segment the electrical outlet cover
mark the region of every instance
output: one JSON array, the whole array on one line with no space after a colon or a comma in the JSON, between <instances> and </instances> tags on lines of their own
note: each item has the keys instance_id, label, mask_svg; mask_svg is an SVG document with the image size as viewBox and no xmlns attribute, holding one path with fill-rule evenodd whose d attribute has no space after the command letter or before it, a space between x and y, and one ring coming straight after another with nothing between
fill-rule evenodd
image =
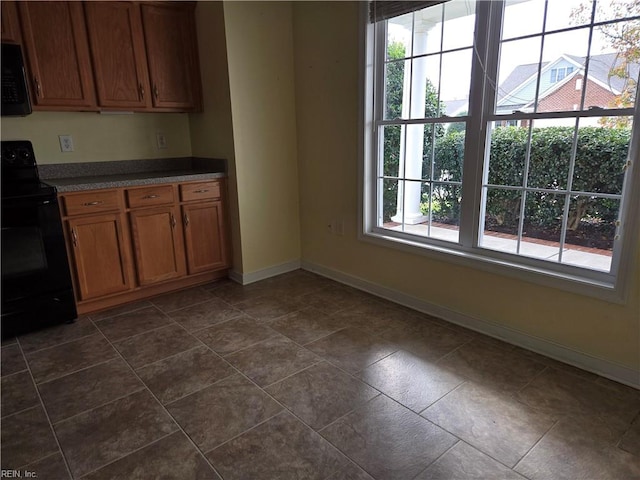
<instances>
[{"instance_id":1,"label":"electrical outlet cover","mask_svg":"<svg viewBox=\"0 0 640 480\"><path fill-rule=\"evenodd\" d=\"M74 148L73 139L71 135L59 135L59 138L60 148L62 152L73 152Z\"/></svg>"}]
</instances>

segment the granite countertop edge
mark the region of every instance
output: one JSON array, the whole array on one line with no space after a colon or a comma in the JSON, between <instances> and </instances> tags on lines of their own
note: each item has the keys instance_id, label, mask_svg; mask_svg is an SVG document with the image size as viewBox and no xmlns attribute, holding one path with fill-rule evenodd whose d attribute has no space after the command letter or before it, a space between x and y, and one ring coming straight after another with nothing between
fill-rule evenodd
<instances>
[{"instance_id":1,"label":"granite countertop edge","mask_svg":"<svg viewBox=\"0 0 640 480\"><path fill-rule=\"evenodd\" d=\"M158 176L151 175L145 178L120 179L112 178L108 175L101 178L96 177L88 178L84 177L53 179L43 179L44 182L55 187L58 193L73 192L100 189L152 185L166 183L175 183L179 182L225 178L226 174L222 172L214 172L212 173L193 173L170 175L172 174L165 174Z\"/></svg>"},{"instance_id":2,"label":"granite countertop edge","mask_svg":"<svg viewBox=\"0 0 640 480\"><path fill-rule=\"evenodd\" d=\"M42 181L55 187L59 193L101 189L150 185L225 178L227 169L226 160L213 158L191 157L150 159L102 162L87 162L71 164L51 164L39 166L40 176Z\"/></svg>"}]
</instances>

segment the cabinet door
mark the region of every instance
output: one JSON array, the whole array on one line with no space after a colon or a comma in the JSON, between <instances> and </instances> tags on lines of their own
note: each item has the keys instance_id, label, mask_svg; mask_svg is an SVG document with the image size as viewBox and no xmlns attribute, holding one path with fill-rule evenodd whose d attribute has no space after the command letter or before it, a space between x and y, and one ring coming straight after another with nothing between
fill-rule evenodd
<instances>
[{"instance_id":1,"label":"cabinet door","mask_svg":"<svg viewBox=\"0 0 640 480\"><path fill-rule=\"evenodd\" d=\"M19 9L22 29L31 78L32 98L35 107L55 107L59 110L88 110L95 109L96 102L82 4L78 2L52 2L19 2Z\"/></svg>"},{"instance_id":2,"label":"cabinet door","mask_svg":"<svg viewBox=\"0 0 640 480\"><path fill-rule=\"evenodd\" d=\"M195 35L194 6L190 4L141 4L144 34L154 107L163 109L186 110L197 110L201 108L200 77L198 64L197 43Z\"/></svg>"},{"instance_id":3,"label":"cabinet door","mask_svg":"<svg viewBox=\"0 0 640 480\"><path fill-rule=\"evenodd\" d=\"M189 274L193 274L228 267L224 216L221 201L216 201L183 205L182 209L185 232L185 240L188 270Z\"/></svg>"},{"instance_id":4,"label":"cabinet door","mask_svg":"<svg viewBox=\"0 0 640 480\"><path fill-rule=\"evenodd\" d=\"M129 258L124 246L123 227L120 214L100 215L67 220L68 232L72 247L73 258L80 300L85 300L123 291L130 290L131 286L128 271Z\"/></svg>"},{"instance_id":5,"label":"cabinet door","mask_svg":"<svg viewBox=\"0 0 640 480\"><path fill-rule=\"evenodd\" d=\"M161 207L148 209L134 210L130 212L130 222L138 275L139 285L146 285L183 276L186 274L184 255L184 248L181 236L180 226L176 217L176 207Z\"/></svg>"},{"instance_id":6,"label":"cabinet door","mask_svg":"<svg viewBox=\"0 0 640 480\"><path fill-rule=\"evenodd\" d=\"M122 108L142 108L151 106L147 66L139 5L127 2L86 2L85 13L92 57L99 105L103 107Z\"/></svg>"},{"instance_id":7,"label":"cabinet door","mask_svg":"<svg viewBox=\"0 0 640 480\"><path fill-rule=\"evenodd\" d=\"M1 1L1 38L2 42L7 42L20 44L22 42L19 24L16 2L12 1Z\"/></svg>"}]
</instances>

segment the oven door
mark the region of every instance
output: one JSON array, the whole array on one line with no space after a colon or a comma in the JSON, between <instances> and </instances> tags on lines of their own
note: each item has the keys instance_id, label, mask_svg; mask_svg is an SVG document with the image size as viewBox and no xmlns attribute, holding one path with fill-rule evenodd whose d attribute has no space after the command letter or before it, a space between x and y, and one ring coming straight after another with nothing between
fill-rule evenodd
<instances>
[{"instance_id":1,"label":"oven door","mask_svg":"<svg viewBox=\"0 0 640 480\"><path fill-rule=\"evenodd\" d=\"M2 310L3 327L7 327L4 319L18 317L29 319L45 312L47 317L71 316L75 319L75 308L72 292L72 286L57 199L55 195L38 195L6 198L2 198L1 237Z\"/></svg>"}]
</instances>

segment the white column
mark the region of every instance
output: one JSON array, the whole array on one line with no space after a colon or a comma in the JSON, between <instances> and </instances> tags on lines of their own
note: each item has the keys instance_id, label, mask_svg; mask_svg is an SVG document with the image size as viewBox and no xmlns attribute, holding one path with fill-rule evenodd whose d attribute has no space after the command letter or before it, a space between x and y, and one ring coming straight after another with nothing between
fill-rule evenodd
<instances>
[{"instance_id":1,"label":"white column","mask_svg":"<svg viewBox=\"0 0 640 480\"><path fill-rule=\"evenodd\" d=\"M410 60L406 60L404 70L402 118L424 118L427 78L425 68L426 62L418 60L413 62L413 67ZM418 180L422 178L422 171L424 139L424 125L406 125L401 128L400 160L400 177ZM419 224L428 221L428 217L422 214L420 210L421 196L421 181L399 183L396 215L390 219L395 222L409 224ZM426 52L428 26L416 14L414 30L414 52ZM405 143L405 131L406 133L406 146Z\"/></svg>"}]
</instances>

